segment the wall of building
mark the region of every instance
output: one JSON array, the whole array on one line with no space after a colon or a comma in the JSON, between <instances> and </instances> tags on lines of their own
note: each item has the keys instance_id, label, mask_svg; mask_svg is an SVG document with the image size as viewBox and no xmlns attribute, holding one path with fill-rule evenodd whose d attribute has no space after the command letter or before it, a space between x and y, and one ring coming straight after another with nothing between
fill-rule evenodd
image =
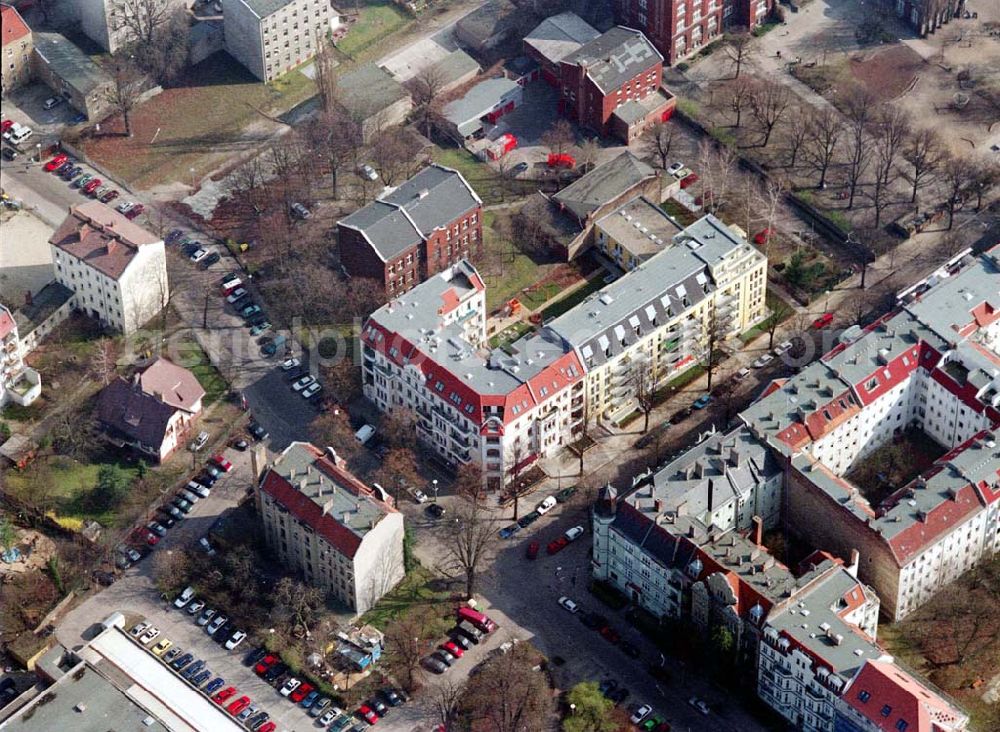
<instances>
[{"instance_id":1,"label":"wall of building","mask_svg":"<svg viewBox=\"0 0 1000 732\"><path fill-rule=\"evenodd\" d=\"M72 107L85 114L91 120L100 120L111 107L106 96L111 85L110 80L87 93L83 92L68 84L62 77L57 74L35 49L32 58L31 65L34 78L50 87L54 93L64 95Z\"/></svg>"},{"instance_id":2,"label":"wall of building","mask_svg":"<svg viewBox=\"0 0 1000 732\"><path fill-rule=\"evenodd\" d=\"M426 279L458 262L462 259L469 259L473 261L480 261L482 253L482 233L481 206L476 208L451 222L446 226L431 233L426 240L423 249L423 257L421 279Z\"/></svg>"},{"instance_id":3,"label":"wall of building","mask_svg":"<svg viewBox=\"0 0 1000 732\"><path fill-rule=\"evenodd\" d=\"M412 100L409 96L405 96L376 113L362 120L359 120L363 142L369 145L385 129L400 125L405 121L412 108Z\"/></svg>"},{"instance_id":4,"label":"wall of building","mask_svg":"<svg viewBox=\"0 0 1000 732\"><path fill-rule=\"evenodd\" d=\"M31 77L32 36L29 34L4 46L2 50L2 64L0 64L0 93L5 95L29 82Z\"/></svg>"},{"instance_id":5,"label":"wall of building","mask_svg":"<svg viewBox=\"0 0 1000 732\"><path fill-rule=\"evenodd\" d=\"M707 43L721 35L723 28L723 0L618 0L617 16L621 24L643 31L664 57L668 65L673 65L696 52Z\"/></svg>"},{"instance_id":6,"label":"wall of building","mask_svg":"<svg viewBox=\"0 0 1000 732\"><path fill-rule=\"evenodd\" d=\"M122 304L123 318L120 325L115 323L127 336L145 325L165 307L169 299L169 286L166 267L164 242L160 241L152 244L142 245L119 281L119 292Z\"/></svg>"},{"instance_id":7,"label":"wall of building","mask_svg":"<svg viewBox=\"0 0 1000 732\"><path fill-rule=\"evenodd\" d=\"M225 45L227 51L256 77L264 81L270 80L265 68L262 22L241 0L221 0L225 22Z\"/></svg>"},{"instance_id":8,"label":"wall of building","mask_svg":"<svg viewBox=\"0 0 1000 732\"><path fill-rule=\"evenodd\" d=\"M354 558L355 595L354 608L356 613L361 614L367 611L383 596L398 584L404 576L403 544L404 520L402 513L391 513L384 516L371 531L366 534Z\"/></svg>"}]
</instances>

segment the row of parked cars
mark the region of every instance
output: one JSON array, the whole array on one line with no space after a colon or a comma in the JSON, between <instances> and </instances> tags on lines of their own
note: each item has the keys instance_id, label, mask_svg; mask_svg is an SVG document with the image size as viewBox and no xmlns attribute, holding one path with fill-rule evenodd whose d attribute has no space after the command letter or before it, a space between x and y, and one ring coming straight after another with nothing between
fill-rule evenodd
<instances>
[{"instance_id":1,"label":"row of parked cars","mask_svg":"<svg viewBox=\"0 0 1000 732\"><path fill-rule=\"evenodd\" d=\"M307 400L314 399L322 390L322 384L312 375L308 373L298 358L291 358L281 362L281 368L294 391Z\"/></svg>"},{"instance_id":2,"label":"row of parked cars","mask_svg":"<svg viewBox=\"0 0 1000 732\"><path fill-rule=\"evenodd\" d=\"M449 631L448 639L439 645L436 650L423 659L423 665L429 670L438 674L443 674L462 657L465 651L481 642L486 634L494 632L497 627L496 623L486 615L468 606L460 606L456 611L456 626Z\"/></svg>"}]
</instances>

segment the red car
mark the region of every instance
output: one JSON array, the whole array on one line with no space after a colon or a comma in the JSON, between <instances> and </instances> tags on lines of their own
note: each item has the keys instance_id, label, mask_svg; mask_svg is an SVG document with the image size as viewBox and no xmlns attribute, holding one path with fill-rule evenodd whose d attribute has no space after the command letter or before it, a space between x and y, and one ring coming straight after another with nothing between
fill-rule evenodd
<instances>
[{"instance_id":1,"label":"red car","mask_svg":"<svg viewBox=\"0 0 1000 732\"><path fill-rule=\"evenodd\" d=\"M148 528L137 529L136 536L150 546L155 546L161 538Z\"/></svg>"},{"instance_id":2,"label":"red car","mask_svg":"<svg viewBox=\"0 0 1000 732\"><path fill-rule=\"evenodd\" d=\"M547 552L549 555L553 555L559 552L569 544L569 539L564 536L560 536L559 538L551 542L547 546Z\"/></svg>"},{"instance_id":3,"label":"red car","mask_svg":"<svg viewBox=\"0 0 1000 732\"><path fill-rule=\"evenodd\" d=\"M0 122L0 133L6 133L14 124L13 120L5 119Z\"/></svg>"},{"instance_id":4,"label":"red car","mask_svg":"<svg viewBox=\"0 0 1000 732\"><path fill-rule=\"evenodd\" d=\"M378 715L370 708L366 705L361 705L357 711L358 716L364 719L368 724L373 725L377 723L379 719Z\"/></svg>"},{"instance_id":5,"label":"red car","mask_svg":"<svg viewBox=\"0 0 1000 732\"><path fill-rule=\"evenodd\" d=\"M45 171L50 172L55 170L68 160L68 156L64 153L59 153L46 163L44 167Z\"/></svg>"},{"instance_id":6,"label":"red car","mask_svg":"<svg viewBox=\"0 0 1000 732\"><path fill-rule=\"evenodd\" d=\"M301 702L306 696L314 690L313 686L307 682L302 684L290 694L290 697L293 702L297 704Z\"/></svg>"},{"instance_id":7,"label":"red car","mask_svg":"<svg viewBox=\"0 0 1000 732\"><path fill-rule=\"evenodd\" d=\"M217 454L212 456L209 460L213 463L220 469L225 472L230 472L233 468L233 464L221 455Z\"/></svg>"},{"instance_id":8,"label":"red car","mask_svg":"<svg viewBox=\"0 0 1000 732\"><path fill-rule=\"evenodd\" d=\"M276 724L272 721L267 721L263 726L259 728L258 732L273 732L276 728Z\"/></svg>"},{"instance_id":9,"label":"red car","mask_svg":"<svg viewBox=\"0 0 1000 732\"><path fill-rule=\"evenodd\" d=\"M278 662L278 658L273 655L266 655L262 660L255 665L254 670L257 675L263 675Z\"/></svg>"},{"instance_id":10,"label":"red car","mask_svg":"<svg viewBox=\"0 0 1000 732\"><path fill-rule=\"evenodd\" d=\"M439 648L447 652L456 658L461 658L464 652L463 649L452 641L449 641L440 645Z\"/></svg>"},{"instance_id":11,"label":"red car","mask_svg":"<svg viewBox=\"0 0 1000 732\"><path fill-rule=\"evenodd\" d=\"M765 228L765 229L756 234L754 238L754 241L756 244L761 246L765 244L771 239L772 233L769 228Z\"/></svg>"},{"instance_id":12,"label":"red car","mask_svg":"<svg viewBox=\"0 0 1000 732\"><path fill-rule=\"evenodd\" d=\"M227 710L231 715L236 716L246 709L251 703L249 696L244 695L227 706Z\"/></svg>"},{"instance_id":13,"label":"red car","mask_svg":"<svg viewBox=\"0 0 1000 732\"><path fill-rule=\"evenodd\" d=\"M112 189L100 197L100 200L105 203L108 203L115 199L119 197L119 191Z\"/></svg>"},{"instance_id":14,"label":"red car","mask_svg":"<svg viewBox=\"0 0 1000 732\"><path fill-rule=\"evenodd\" d=\"M692 185L699 180L698 174L692 173L680 180L680 188L684 189Z\"/></svg>"},{"instance_id":15,"label":"red car","mask_svg":"<svg viewBox=\"0 0 1000 732\"><path fill-rule=\"evenodd\" d=\"M230 686L217 692L212 698L217 704L221 705L236 693L236 687Z\"/></svg>"},{"instance_id":16,"label":"red car","mask_svg":"<svg viewBox=\"0 0 1000 732\"><path fill-rule=\"evenodd\" d=\"M818 318L812 323L812 327L816 329L821 329L826 327L832 323L834 317L833 313L827 312L822 315Z\"/></svg>"},{"instance_id":17,"label":"red car","mask_svg":"<svg viewBox=\"0 0 1000 732\"><path fill-rule=\"evenodd\" d=\"M87 194L91 194L104 183L99 178L95 178L90 181L83 187L83 191Z\"/></svg>"},{"instance_id":18,"label":"red car","mask_svg":"<svg viewBox=\"0 0 1000 732\"><path fill-rule=\"evenodd\" d=\"M528 546L526 550L526 555L527 559L531 560L535 560L537 556L540 547L538 542L531 542Z\"/></svg>"},{"instance_id":19,"label":"red car","mask_svg":"<svg viewBox=\"0 0 1000 732\"><path fill-rule=\"evenodd\" d=\"M608 641L613 644L618 644L620 641L620 636L609 624L600 629L600 634Z\"/></svg>"},{"instance_id":20,"label":"red car","mask_svg":"<svg viewBox=\"0 0 1000 732\"><path fill-rule=\"evenodd\" d=\"M144 210L143 204L137 204L134 206L125 213L125 217L130 220L133 220L139 216Z\"/></svg>"}]
</instances>

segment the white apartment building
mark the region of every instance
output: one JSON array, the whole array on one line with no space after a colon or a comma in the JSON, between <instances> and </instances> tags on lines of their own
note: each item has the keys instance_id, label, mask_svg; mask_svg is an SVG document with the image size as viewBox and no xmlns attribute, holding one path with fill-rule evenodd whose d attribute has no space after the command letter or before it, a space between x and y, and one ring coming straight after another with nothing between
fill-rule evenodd
<instances>
[{"instance_id":1,"label":"white apartment building","mask_svg":"<svg viewBox=\"0 0 1000 732\"><path fill-rule=\"evenodd\" d=\"M404 518L393 506L391 498L377 485L367 486L347 470L345 461L330 447L324 451L309 443L292 442L265 472L257 489L257 507L267 545L282 564L302 575L306 582L322 588L359 615L364 613L404 577L403 548Z\"/></svg>"},{"instance_id":2,"label":"white apartment building","mask_svg":"<svg viewBox=\"0 0 1000 732\"><path fill-rule=\"evenodd\" d=\"M574 351L586 370L588 417L616 421L634 412L637 407L636 389L655 389L705 359L710 330L721 340L739 335L766 317L766 258L742 236L710 214L688 226L670 240L655 242L663 249L632 268L625 275L593 295L568 312L545 324L545 330L553 333Z\"/></svg>"},{"instance_id":3,"label":"white apartment building","mask_svg":"<svg viewBox=\"0 0 1000 732\"><path fill-rule=\"evenodd\" d=\"M11 401L22 406L27 406L34 402L41 393L41 385L40 376L36 370L26 366L23 360L24 351L19 336L18 328L13 313L4 305L0 303L0 408Z\"/></svg>"},{"instance_id":4,"label":"white apartment building","mask_svg":"<svg viewBox=\"0 0 1000 732\"><path fill-rule=\"evenodd\" d=\"M226 50L260 80L270 82L313 57L322 41L340 24L339 14L331 5L329 0L222 0Z\"/></svg>"},{"instance_id":5,"label":"white apartment building","mask_svg":"<svg viewBox=\"0 0 1000 732\"><path fill-rule=\"evenodd\" d=\"M72 306L112 328L127 335L134 333L162 310L168 302L169 294L164 243L156 236L130 221L111 208L96 200L71 207L68 216L49 240L56 281L73 291Z\"/></svg>"},{"instance_id":6,"label":"white apartment building","mask_svg":"<svg viewBox=\"0 0 1000 732\"><path fill-rule=\"evenodd\" d=\"M362 330L364 394L384 413L404 407L417 415L418 437L451 467L472 462L482 467L485 480L492 485L504 484L537 459L552 453L568 442L583 416L582 368L572 352L567 352L559 341L541 333L519 340L506 352L498 348L483 356L486 340L485 287L476 269L464 259L396 298L371 315Z\"/></svg>"}]
</instances>

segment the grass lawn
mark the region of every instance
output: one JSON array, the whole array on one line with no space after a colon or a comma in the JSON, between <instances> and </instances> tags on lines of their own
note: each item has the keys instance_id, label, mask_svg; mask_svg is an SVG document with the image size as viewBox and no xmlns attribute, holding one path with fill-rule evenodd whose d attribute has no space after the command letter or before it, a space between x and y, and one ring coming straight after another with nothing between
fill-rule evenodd
<instances>
[{"instance_id":1,"label":"grass lawn","mask_svg":"<svg viewBox=\"0 0 1000 732\"><path fill-rule=\"evenodd\" d=\"M551 318L555 318L571 309L580 303L593 293L601 289L605 284L602 276L598 274L577 289L573 291L568 295L558 300L554 303L544 308L542 312L543 322Z\"/></svg>"},{"instance_id":2,"label":"grass lawn","mask_svg":"<svg viewBox=\"0 0 1000 732\"><path fill-rule=\"evenodd\" d=\"M176 346L176 358L175 362L192 371L206 392L202 406L207 407L219 400L227 393L229 386L221 374L211 362L208 356L194 339L186 339Z\"/></svg>"},{"instance_id":3,"label":"grass lawn","mask_svg":"<svg viewBox=\"0 0 1000 732\"><path fill-rule=\"evenodd\" d=\"M483 229L484 245L487 252L486 259L489 265L480 267L487 284L487 312L493 312L511 298L521 296L521 290L537 282L544 274L542 266L514 247L511 253L509 246L507 253L513 255L512 260L504 261L502 271L491 271L490 268L500 255L496 250L502 246L492 228L497 215L495 211L485 211L483 215Z\"/></svg>"},{"instance_id":4,"label":"grass lawn","mask_svg":"<svg viewBox=\"0 0 1000 732\"><path fill-rule=\"evenodd\" d=\"M377 604L360 618L358 625L370 624L383 631L390 621L407 612L410 608L420 605L446 605L451 594L446 590L438 588L430 570L422 566L416 566L396 588L379 600Z\"/></svg>"},{"instance_id":5,"label":"grass lawn","mask_svg":"<svg viewBox=\"0 0 1000 732\"><path fill-rule=\"evenodd\" d=\"M693 223L697 220L698 216L690 211L674 199L668 199L661 204L661 208L669 215L676 219L682 226L687 226Z\"/></svg>"},{"instance_id":6,"label":"grass lawn","mask_svg":"<svg viewBox=\"0 0 1000 732\"><path fill-rule=\"evenodd\" d=\"M407 14L388 0L371 0L368 4L361 8L356 22L352 25L344 38L336 45L341 52L353 57L385 37L406 25L411 20Z\"/></svg>"},{"instance_id":7,"label":"grass lawn","mask_svg":"<svg viewBox=\"0 0 1000 732\"><path fill-rule=\"evenodd\" d=\"M170 88L135 109L131 116L133 135L130 139L113 133L124 130L120 120L110 121L104 130L113 134L84 139L83 145L89 155L130 184L140 188L172 183L191 184L192 180L203 176L240 152L256 147L278 127L272 118L315 94L315 83L298 70L293 70L271 84L262 84L226 53L217 53L191 69L180 87Z\"/></svg>"},{"instance_id":8,"label":"grass lawn","mask_svg":"<svg viewBox=\"0 0 1000 732\"><path fill-rule=\"evenodd\" d=\"M130 481L136 477L137 471L135 463L121 460L109 455L103 460L85 464L64 456L53 456L45 459L41 471L9 471L6 477L13 493L33 489L33 484L39 486L33 490L52 490L57 518L70 519L70 523L94 519L106 527L114 524L115 510L101 513L88 510L86 506L86 496L95 485L100 467L109 463L117 464L127 475ZM47 487L42 489L40 481Z\"/></svg>"},{"instance_id":9,"label":"grass lawn","mask_svg":"<svg viewBox=\"0 0 1000 732\"><path fill-rule=\"evenodd\" d=\"M495 171L466 150L452 147L445 148L437 147L432 156L435 162L460 172L474 189L486 205L498 204L531 194L538 189L538 182L518 180L507 180L507 191L505 191Z\"/></svg>"},{"instance_id":10,"label":"grass lawn","mask_svg":"<svg viewBox=\"0 0 1000 732\"><path fill-rule=\"evenodd\" d=\"M500 347L502 348L522 337L526 333L533 330L533 326L529 323L525 321L519 321L493 336L488 342L492 348Z\"/></svg>"}]
</instances>

